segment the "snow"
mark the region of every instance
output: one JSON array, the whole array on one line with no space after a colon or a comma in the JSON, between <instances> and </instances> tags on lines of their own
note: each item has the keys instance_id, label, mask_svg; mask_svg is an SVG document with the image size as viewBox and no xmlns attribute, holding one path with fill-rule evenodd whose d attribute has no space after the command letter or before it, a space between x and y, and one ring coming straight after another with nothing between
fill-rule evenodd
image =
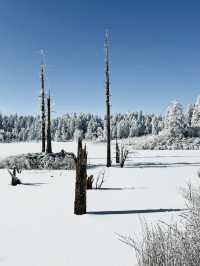
<instances>
[{"instance_id":1,"label":"snow","mask_svg":"<svg viewBox=\"0 0 200 266\"><path fill-rule=\"evenodd\" d=\"M200 163L200 156L199 151L143 151L131 151L124 169L114 167L106 169L104 189L88 191L87 197L88 207L88 214L81 216L75 216L73 212L75 171L25 171L18 177L31 185L22 185L15 187L10 186L10 177L6 170L0 170L0 264L4 266L11 266L15 265L24 266L75 266L79 265L96 266L128 266L136 264L133 251L118 240L117 234L130 235L140 234L141 228L141 219L145 218L148 222L153 223L163 220L168 222L178 218L178 212L161 212L160 209L181 209L185 207L181 192L181 187L185 187L189 180L195 183L199 182L197 175ZM87 173L96 175L105 165L106 144L102 143L89 143L87 145L90 166ZM41 143L12 143L10 144L0 144L0 158L27 152L39 152L41 147ZM53 143L53 151L63 150L76 152L76 143L72 142Z\"/></svg>"}]
</instances>

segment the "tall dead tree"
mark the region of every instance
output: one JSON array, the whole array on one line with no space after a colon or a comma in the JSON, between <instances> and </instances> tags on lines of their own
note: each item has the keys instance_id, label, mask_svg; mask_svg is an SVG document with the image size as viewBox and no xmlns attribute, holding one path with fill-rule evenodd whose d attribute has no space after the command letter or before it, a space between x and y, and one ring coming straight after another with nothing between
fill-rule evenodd
<instances>
[{"instance_id":1,"label":"tall dead tree","mask_svg":"<svg viewBox=\"0 0 200 266\"><path fill-rule=\"evenodd\" d=\"M51 136L51 100L50 91L49 89L49 94L47 98L47 140L46 153L52 153L52 149Z\"/></svg>"},{"instance_id":2,"label":"tall dead tree","mask_svg":"<svg viewBox=\"0 0 200 266\"><path fill-rule=\"evenodd\" d=\"M75 158L76 166L76 176L75 195L74 210L74 214L79 215L87 214L86 213L86 200L87 180L87 157L86 144L83 150L82 145L82 141L80 137L78 140L78 148L77 157Z\"/></svg>"},{"instance_id":3,"label":"tall dead tree","mask_svg":"<svg viewBox=\"0 0 200 266\"><path fill-rule=\"evenodd\" d=\"M107 167L110 167L111 165L111 138L110 119L110 88L109 63L109 37L108 32L106 32L105 39L105 82L106 100L106 123L107 141Z\"/></svg>"},{"instance_id":4,"label":"tall dead tree","mask_svg":"<svg viewBox=\"0 0 200 266\"><path fill-rule=\"evenodd\" d=\"M44 78L44 63L42 62L40 66L40 72L41 88L41 116L42 122L41 120L42 126L42 152L45 152L45 132L46 128L45 117L46 117L45 112L45 95Z\"/></svg>"}]
</instances>

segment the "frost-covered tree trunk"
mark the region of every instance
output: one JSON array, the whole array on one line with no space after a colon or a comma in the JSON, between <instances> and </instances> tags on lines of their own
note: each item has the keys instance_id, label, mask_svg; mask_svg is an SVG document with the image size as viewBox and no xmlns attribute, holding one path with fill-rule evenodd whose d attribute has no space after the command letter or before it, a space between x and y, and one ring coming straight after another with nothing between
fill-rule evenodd
<instances>
[{"instance_id":1,"label":"frost-covered tree trunk","mask_svg":"<svg viewBox=\"0 0 200 266\"><path fill-rule=\"evenodd\" d=\"M83 150L82 146L82 142L81 138L79 138L78 143L78 149L76 161L76 176L75 195L74 210L74 214L79 215L87 214L86 213L86 200L87 180L87 156L86 145Z\"/></svg>"},{"instance_id":2,"label":"frost-covered tree trunk","mask_svg":"<svg viewBox=\"0 0 200 266\"><path fill-rule=\"evenodd\" d=\"M44 79L44 64L41 64L40 66L40 70L41 86L41 111L42 127L42 152L45 152L45 124L46 126L45 119L46 115L45 114L45 96Z\"/></svg>"},{"instance_id":3,"label":"frost-covered tree trunk","mask_svg":"<svg viewBox=\"0 0 200 266\"><path fill-rule=\"evenodd\" d=\"M110 120L110 85L109 68L109 47L108 32L106 32L105 43L105 81L106 99L106 120L107 138L107 167L110 167L111 165L111 137Z\"/></svg>"},{"instance_id":4,"label":"frost-covered tree trunk","mask_svg":"<svg viewBox=\"0 0 200 266\"><path fill-rule=\"evenodd\" d=\"M51 100L50 93L49 91L49 95L47 99L47 142L46 153L52 153L52 149L51 136Z\"/></svg>"}]
</instances>

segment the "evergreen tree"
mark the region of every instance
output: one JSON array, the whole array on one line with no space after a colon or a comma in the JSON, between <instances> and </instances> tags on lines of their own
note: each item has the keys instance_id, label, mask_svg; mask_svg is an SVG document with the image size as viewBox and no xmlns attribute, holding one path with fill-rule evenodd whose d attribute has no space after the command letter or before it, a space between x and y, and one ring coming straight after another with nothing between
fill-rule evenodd
<instances>
[{"instance_id":1,"label":"evergreen tree","mask_svg":"<svg viewBox=\"0 0 200 266\"><path fill-rule=\"evenodd\" d=\"M192 116L191 121L191 126L194 127L200 127L200 96L198 96L197 100L194 107Z\"/></svg>"},{"instance_id":2,"label":"evergreen tree","mask_svg":"<svg viewBox=\"0 0 200 266\"><path fill-rule=\"evenodd\" d=\"M159 131L159 122L157 117L155 116L153 116L151 124L152 124L152 135L157 135Z\"/></svg>"},{"instance_id":3,"label":"evergreen tree","mask_svg":"<svg viewBox=\"0 0 200 266\"><path fill-rule=\"evenodd\" d=\"M173 101L169 107L168 106L167 113L165 119L165 128L169 130L170 133L174 135L178 135L183 133L184 125L184 117L182 105L177 102L178 101Z\"/></svg>"}]
</instances>

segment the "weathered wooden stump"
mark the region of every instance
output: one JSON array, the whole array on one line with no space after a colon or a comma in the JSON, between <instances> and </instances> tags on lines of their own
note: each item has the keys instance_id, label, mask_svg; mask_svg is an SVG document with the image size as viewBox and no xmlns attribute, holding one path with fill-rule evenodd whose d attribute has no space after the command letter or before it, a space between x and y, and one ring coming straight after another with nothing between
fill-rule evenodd
<instances>
[{"instance_id":1,"label":"weathered wooden stump","mask_svg":"<svg viewBox=\"0 0 200 266\"><path fill-rule=\"evenodd\" d=\"M94 181L94 177L95 176L91 175L87 177L87 189L92 189L92 186Z\"/></svg>"},{"instance_id":2,"label":"weathered wooden stump","mask_svg":"<svg viewBox=\"0 0 200 266\"><path fill-rule=\"evenodd\" d=\"M83 150L82 146L82 142L81 138L79 138L78 143L78 147L77 158L75 158L76 164L76 176L75 193L74 212L74 214L79 215L87 214L86 213L86 200L87 180L87 157L86 144Z\"/></svg>"},{"instance_id":3,"label":"weathered wooden stump","mask_svg":"<svg viewBox=\"0 0 200 266\"><path fill-rule=\"evenodd\" d=\"M18 179L16 175L17 171L19 173L21 173L21 170L16 167L15 166L12 170L12 172L8 169L9 174L10 174L12 179L11 180L11 185L13 186L17 186L15 185L21 184L21 180L19 178Z\"/></svg>"}]
</instances>

